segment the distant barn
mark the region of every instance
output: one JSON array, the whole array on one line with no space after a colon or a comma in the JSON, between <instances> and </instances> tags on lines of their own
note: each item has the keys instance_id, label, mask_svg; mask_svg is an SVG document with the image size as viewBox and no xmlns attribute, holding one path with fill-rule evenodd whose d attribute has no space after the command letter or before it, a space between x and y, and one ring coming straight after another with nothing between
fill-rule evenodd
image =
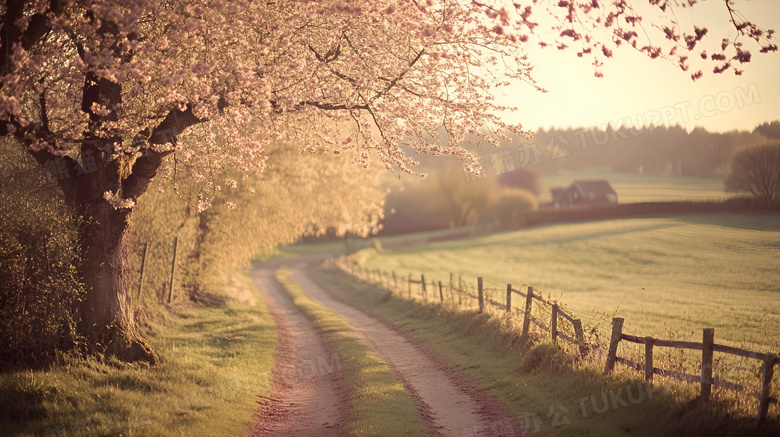
<instances>
[{"instance_id":1,"label":"distant barn","mask_svg":"<svg viewBox=\"0 0 780 437\"><path fill-rule=\"evenodd\" d=\"M551 190L553 199L553 206L557 208L560 207L586 205L613 204L617 204L617 194L614 190L609 182L605 180L575 180L568 188L554 188Z\"/></svg>"}]
</instances>

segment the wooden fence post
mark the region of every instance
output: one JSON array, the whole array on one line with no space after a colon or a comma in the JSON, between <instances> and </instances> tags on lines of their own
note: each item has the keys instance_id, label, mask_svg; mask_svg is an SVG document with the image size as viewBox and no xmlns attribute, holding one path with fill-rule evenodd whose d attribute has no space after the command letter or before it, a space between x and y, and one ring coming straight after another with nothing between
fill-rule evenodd
<instances>
[{"instance_id":1,"label":"wooden fence post","mask_svg":"<svg viewBox=\"0 0 780 437\"><path fill-rule=\"evenodd\" d=\"M774 366L779 357L773 354L769 354L764 361L762 376L762 384L758 418L758 426L762 425L766 418L768 413L768 409L770 402L771 388L774 371Z\"/></svg>"},{"instance_id":2,"label":"wooden fence post","mask_svg":"<svg viewBox=\"0 0 780 437\"><path fill-rule=\"evenodd\" d=\"M174 239L173 257L171 273L171 280L169 290L168 303L172 303L172 296L174 284L175 275L176 259L177 255L178 239L178 235Z\"/></svg>"},{"instance_id":3,"label":"wooden fence post","mask_svg":"<svg viewBox=\"0 0 780 437\"><path fill-rule=\"evenodd\" d=\"M653 380L653 370L654 366L653 361L653 351L655 340L654 338L648 336L645 340L645 375L646 383L648 387L652 386Z\"/></svg>"},{"instance_id":4,"label":"wooden fence post","mask_svg":"<svg viewBox=\"0 0 780 437\"><path fill-rule=\"evenodd\" d=\"M701 374L701 400L705 401L710 399L712 387L714 340L714 328L703 328L703 335L702 361Z\"/></svg>"},{"instance_id":5,"label":"wooden fence post","mask_svg":"<svg viewBox=\"0 0 780 437\"><path fill-rule=\"evenodd\" d=\"M393 283L393 287L394 291L397 291L397 283L396 274L394 270L392 272Z\"/></svg>"},{"instance_id":6,"label":"wooden fence post","mask_svg":"<svg viewBox=\"0 0 780 437\"><path fill-rule=\"evenodd\" d=\"M439 290L440 298L441 303L443 304L444 300L443 295L443 291L442 282L440 281L438 281Z\"/></svg>"},{"instance_id":7,"label":"wooden fence post","mask_svg":"<svg viewBox=\"0 0 780 437\"><path fill-rule=\"evenodd\" d=\"M532 307L533 291L535 290L530 285L527 289L523 327L522 336L526 337L528 334L530 326L530 320Z\"/></svg>"},{"instance_id":8,"label":"wooden fence post","mask_svg":"<svg viewBox=\"0 0 780 437\"><path fill-rule=\"evenodd\" d=\"M482 277L478 277L478 291L479 309L479 313L483 313L484 309L484 298L483 283L483 279Z\"/></svg>"},{"instance_id":9,"label":"wooden fence post","mask_svg":"<svg viewBox=\"0 0 780 437\"><path fill-rule=\"evenodd\" d=\"M453 273L450 273L450 278L448 286L451 301L452 301L454 305L455 302L455 290L454 277Z\"/></svg>"},{"instance_id":10,"label":"wooden fence post","mask_svg":"<svg viewBox=\"0 0 780 437\"><path fill-rule=\"evenodd\" d=\"M557 303L552 305L551 324L551 335L553 344L557 344L558 331L557 330L558 312L559 308Z\"/></svg>"},{"instance_id":11,"label":"wooden fence post","mask_svg":"<svg viewBox=\"0 0 780 437\"><path fill-rule=\"evenodd\" d=\"M587 345L585 344L584 333L582 326L582 323L580 319L574 319L573 324L575 332L575 337L577 341L579 348L580 354L583 358L587 355L588 351Z\"/></svg>"},{"instance_id":12,"label":"wooden fence post","mask_svg":"<svg viewBox=\"0 0 780 437\"><path fill-rule=\"evenodd\" d=\"M608 351L608 355L606 360L604 373L606 374L611 373L614 368L618 346L621 339L624 318L615 317L613 320L612 334Z\"/></svg>"},{"instance_id":13,"label":"wooden fence post","mask_svg":"<svg viewBox=\"0 0 780 437\"><path fill-rule=\"evenodd\" d=\"M512 288L510 283L507 284L506 299L506 309L507 313L511 313L511 300Z\"/></svg>"},{"instance_id":14,"label":"wooden fence post","mask_svg":"<svg viewBox=\"0 0 780 437\"><path fill-rule=\"evenodd\" d=\"M421 283L423 299L426 301L427 301L427 291L424 274L421 274Z\"/></svg>"},{"instance_id":15,"label":"wooden fence post","mask_svg":"<svg viewBox=\"0 0 780 437\"><path fill-rule=\"evenodd\" d=\"M145 274L145 267L146 263L148 246L148 242L144 244L144 248L142 260L141 269L139 281L139 287L137 299L138 300L140 301L141 294L142 294L144 274Z\"/></svg>"},{"instance_id":16,"label":"wooden fence post","mask_svg":"<svg viewBox=\"0 0 780 437\"><path fill-rule=\"evenodd\" d=\"M412 290L412 285L411 272L408 276L408 297L411 301L412 297L412 293L411 288Z\"/></svg>"}]
</instances>

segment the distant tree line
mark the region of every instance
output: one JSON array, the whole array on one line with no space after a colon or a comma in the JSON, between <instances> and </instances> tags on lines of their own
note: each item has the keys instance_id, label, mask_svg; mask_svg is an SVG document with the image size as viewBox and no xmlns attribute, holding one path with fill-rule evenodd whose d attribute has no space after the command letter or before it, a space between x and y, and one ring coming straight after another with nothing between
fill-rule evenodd
<instances>
[{"instance_id":1,"label":"distant tree line","mask_svg":"<svg viewBox=\"0 0 780 437\"><path fill-rule=\"evenodd\" d=\"M761 124L752 131L735 131L723 133L709 132L701 127L689 132L679 126L632 129L624 126L616 129L611 126L588 128L540 129L531 141L509 135L513 141L502 143L502 147L512 150L517 168L530 168L540 173L549 173L554 171L604 167L616 171L631 173L699 177L723 177L728 173L730 159L738 149L763 143L772 138L780 138L780 121ZM486 148L475 151L479 153L491 153Z\"/></svg>"}]
</instances>

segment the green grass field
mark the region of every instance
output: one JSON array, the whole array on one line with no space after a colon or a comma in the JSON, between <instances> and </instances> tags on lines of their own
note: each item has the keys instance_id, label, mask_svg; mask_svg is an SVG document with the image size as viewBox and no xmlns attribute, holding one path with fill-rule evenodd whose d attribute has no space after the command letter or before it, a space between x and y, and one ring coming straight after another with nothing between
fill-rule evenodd
<instances>
[{"instance_id":1,"label":"green grass field","mask_svg":"<svg viewBox=\"0 0 780 437\"><path fill-rule=\"evenodd\" d=\"M576 171L563 171L553 174L541 174L542 190L539 196L539 202L551 202L550 188L569 186L574 179L605 179L610 182L617 194L619 203L657 202L662 201L689 201L722 200L732 197L735 193L725 193L722 179L714 178L700 178L677 176L642 175L616 172L605 170L580 170Z\"/></svg>"},{"instance_id":2,"label":"green grass field","mask_svg":"<svg viewBox=\"0 0 780 437\"><path fill-rule=\"evenodd\" d=\"M170 320L155 322L143 329L144 336L159 354L164 364L154 367L142 364L124 363L112 358L80 358L66 354L46 369L13 371L0 374L0 435L29 436L209 436L246 435L251 428L259 395L269 396L271 388L275 358L276 336L268 310L249 278L244 275L231 287L238 288L253 301L253 305L226 297L224 302L205 307L179 307L166 317Z\"/></svg>"},{"instance_id":3,"label":"green grass field","mask_svg":"<svg viewBox=\"0 0 780 437\"><path fill-rule=\"evenodd\" d=\"M610 318L614 315L625 317L625 332L656 337L700 341L702 328L715 327L716 342L744 347L755 350L777 352L780 346L780 215L719 214L709 215L615 220L544 226L462 240L456 240L394 251L378 252L369 248L352 256L369 269L394 270L401 276L424 273L427 279L447 281L451 272L472 284L482 275L486 286L502 290L511 282L516 288L530 284L543 293L563 302L568 311L589 324L599 324L608 332Z\"/></svg>"}]
</instances>

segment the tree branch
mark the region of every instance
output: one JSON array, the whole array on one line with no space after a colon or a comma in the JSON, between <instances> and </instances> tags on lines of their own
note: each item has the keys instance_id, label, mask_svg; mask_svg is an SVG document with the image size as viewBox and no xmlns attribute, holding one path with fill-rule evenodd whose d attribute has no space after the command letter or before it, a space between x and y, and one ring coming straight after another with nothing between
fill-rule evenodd
<instances>
[{"instance_id":1,"label":"tree branch","mask_svg":"<svg viewBox=\"0 0 780 437\"><path fill-rule=\"evenodd\" d=\"M150 133L146 132L139 133L138 139L143 138L148 144L144 149L141 156L136 159L133 165L131 174L122 182L122 193L125 198L136 200L147 191L158 171L165 157L172 153L175 149L156 151L152 146L175 142L179 134L191 126L207 121L199 118L192 112L193 106L189 103L183 112L178 108L172 109L163 120Z\"/></svg>"},{"instance_id":2,"label":"tree branch","mask_svg":"<svg viewBox=\"0 0 780 437\"><path fill-rule=\"evenodd\" d=\"M351 110L355 109L364 110L370 107L366 104L357 104L353 105L345 104L339 104L327 103L315 101L305 101L295 104L291 109L299 109L308 106L316 107L316 108L324 110ZM272 106L272 108L278 111L281 109L279 104L274 100L269 101Z\"/></svg>"},{"instance_id":3,"label":"tree branch","mask_svg":"<svg viewBox=\"0 0 780 437\"><path fill-rule=\"evenodd\" d=\"M398 76L390 81L384 90L376 94L371 98L369 102L371 102L381 97L389 92L400 81L421 58L424 53L425 53L425 49L422 49L409 63L408 67L401 72Z\"/></svg>"}]
</instances>

